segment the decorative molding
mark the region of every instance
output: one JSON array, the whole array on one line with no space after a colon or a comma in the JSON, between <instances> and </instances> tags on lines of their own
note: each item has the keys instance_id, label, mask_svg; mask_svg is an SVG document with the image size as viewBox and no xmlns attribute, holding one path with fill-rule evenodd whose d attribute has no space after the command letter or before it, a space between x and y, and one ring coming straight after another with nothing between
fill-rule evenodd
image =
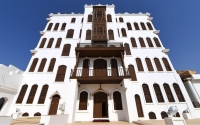
<instances>
[{"instance_id":1,"label":"decorative molding","mask_svg":"<svg viewBox=\"0 0 200 125\"><path fill-rule=\"evenodd\" d=\"M170 49L162 49L162 52L166 54L167 56Z\"/></svg>"},{"instance_id":2,"label":"decorative molding","mask_svg":"<svg viewBox=\"0 0 200 125\"><path fill-rule=\"evenodd\" d=\"M42 35L40 36L42 36L46 33L43 31L38 32Z\"/></svg>"},{"instance_id":3,"label":"decorative molding","mask_svg":"<svg viewBox=\"0 0 200 125\"><path fill-rule=\"evenodd\" d=\"M147 20L152 21L153 19L153 17L149 17L148 19L147 17Z\"/></svg>"},{"instance_id":4,"label":"decorative molding","mask_svg":"<svg viewBox=\"0 0 200 125\"><path fill-rule=\"evenodd\" d=\"M147 16L150 16L151 14L147 12L146 13L145 15Z\"/></svg>"},{"instance_id":5,"label":"decorative molding","mask_svg":"<svg viewBox=\"0 0 200 125\"><path fill-rule=\"evenodd\" d=\"M192 75L197 73L195 72L197 71L191 70L177 70L177 72L180 76L182 79L191 78Z\"/></svg>"},{"instance_id":6,"label":"decorative molding","mask_svg":"<svg viewBox=\"0 0 200 125\"><path fill-rule=\"evenodd\" d=\"M61 100L61 96L57 90L55 90L57 91L53 93L49 98L49 99L53 99L51 98L55 95L59 95Z\"/></svg>"},{"instance_id":7,"label":"decorative molding","mask_svg":"<svg viewBox=\"0 0 200 125\"><path fill-rule=\"evenodd\" d=\"M46 18L46 19L49 23L51 20L51 18Z\"/></svg>"},{"instance_id":8,"label":"decorative molding","mask_svg":"<svg viewBox=\"0 0 200 125\"><path fill-rule=\"evenodd\" d=\"M155 30L157 31L154 31L152 32L158 35L160 32L160 30Z\"/></svg>"},{"instance_id":9,"label":"decorative molding","mask_svg":"<svg viewBox=\"0 0 200 125\"><path fill-rule=\"evenodd\" d=\"M100 88L92 93L92 95L93 97L95 93L99 92L103 92L107 94L108 97L110 94L108 92L101 88L101 85Z\"/></svg>"},{"instance_id":10,"label":"decorative molding","mask_svg":"<svg viewBox=\"0 0 200 125\"><path fill-rule=\"evenodd\" d=\"M32 53L32 57L33 56L39 51L35 50L30 50L30 52Z\"/></svg>"}]
</instances>

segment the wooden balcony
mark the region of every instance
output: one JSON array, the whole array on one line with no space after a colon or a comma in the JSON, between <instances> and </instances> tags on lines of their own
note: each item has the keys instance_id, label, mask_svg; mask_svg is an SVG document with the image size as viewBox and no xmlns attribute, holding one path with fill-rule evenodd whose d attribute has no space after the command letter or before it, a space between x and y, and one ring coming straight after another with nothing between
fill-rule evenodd
<instances>
[{"instance_id":1,"label":"wooden balcony","mask_svg":"<svg viewBox=\"0 0 200 125\"><path fill-rule=\"evenodd\" d=\"M112 69L73 69L71 70L70 79L76 79L78 80L80 84L117 84L121 83L121 81L125 78L130 78L129 70L127 69L124 70L123 68L116 68Z\"/></svg>"}]
</instances>

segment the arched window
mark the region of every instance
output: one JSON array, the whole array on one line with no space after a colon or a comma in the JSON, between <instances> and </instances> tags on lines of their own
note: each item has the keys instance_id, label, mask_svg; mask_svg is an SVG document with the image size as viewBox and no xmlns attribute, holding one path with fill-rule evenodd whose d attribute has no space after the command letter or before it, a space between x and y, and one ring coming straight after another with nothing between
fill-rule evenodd
<instances>
[{"instance_id":1,"label":"arched window","mask_svg":"<svg viewBox=\"0 0 200 125\"><path fill-rule=\"evenodd\" d=\"M27 104L32 104L37 90L38 86L39 85L33 85L31 89L27 100Z\"/></svg>"},{"instance_id":2,"label":"arched window","mask_svg":"<svg viewBox=\"0 0 200 125\"><path fill-rule=\"evenodd\" d=\"M142 22L140 23L143 30L146 30L145 24Z\"/></svg>"},{"instance_id":3,"label":"arched window","mask_svg":"<svg viewBox=\"0 0 200 125\"><path fill-rule=\"evenodd\" d=\"M47 44L47 48L51 48L54 40L54 38L51 38L49 41L48 46Z\"/></svg>"},{"instance_id":4,"label":"arched window","mask_svg":"<svg viewBox=\"0 0 200 125\"><path fill-rule=\"evenodd\" d=\"M135 22L134 24L135 30L140 30L138 25L139 24Z\"/></svg>"},{"instance_id":5,"label":"arched window","mask_svg":"<svg viewBox=\"0 0 200 125\"><path fill-rule=\"evenodd\" d=\"M22 114L23 117L26 116L28 117L29 115L27 112Z\"/></svg>"},{"instance_id":6,"label":"arched window","mask_svg":"<svg viewBox=\"0 0 200 125\"><path fill-rule=\"evenodd\" d=\"M88 15L88 22L92 22L92 15Z\"/></svg>"},{"instance_id":7,"label":"arched window","mask_svg":"<svg viewBox=\"0 0 200 125\"><path fill-rule=\"evenodd\" d=\"M143 38L140 37L139 40L141 48L142 47L146 47L145 43L144 42Z\"/></svg>"},{"instance_id":8,"label":"arched window","mask_svg":"<svg viewBox=\"0 0 200 125\"><path fill-rule=\"evenodd\" d=\"M167 71L172 71L172 70L168 61L166 58L162 58L162 60L164 64Z\"/></svg>"},{"instance_id":9,"label":"arched window","mask_svg":"<svg viewBox=\"0 0 200 125\"><path fill-rule=\"evenodd\" d=\"M155 43L157 47L161 47L161 45L158 39L159 38L154 38L156 37L153 38Z\"/></svg>"},{"instance_id":10,"label":"arched window","mask_svg":"<svg viewBox=\"0 0 200 125\"><path fill-rule=\"evenodd\" d=\"M62 38L58 38L57 41L55 48L60 48L60 45L62 41Z\"/></svg>"},{"instance_id":11,"label":"arched window","mask_svg":"<svg viewBox=\"0 0 200 125\"><path fill-rule=\"evenodd\" d=\"M69 56L70 52L71 45L69 44L65 44L63 48L62 55L60 56Z\"/></svg>"},{"instance_id":12,"label":"arched window","mask_svg":"<svg viewBox=\"0 0 200 125\"><path fill-rule=\"evenodd\" d=\"M167 116L168 118L168 114L164 111L162 111L161 114L162 119L166 118Z\"/></svg>"},{"instance_id":13,"label":"arched window","mask_svg":"<svg viewBox=\"0 0 200 125\"><path fill-rule=\"evenodd\" d=\"M88 59L84 59L83 62L83 66L82 75L83 77L88 76L89 76L89 66L90 60Z\"/></svg>"},{"instance_id":14,"label":"arched window","mask_svg":"<svg viewBox=\"0 0 200 125\"><path fill-rule=\"evenodd\" d=\"M38 61L38 58L35 58L32 63L31 68L30 66L29 72L34 72L36 66Z\"/></svg>"},{"instance_id":15,"label":"arched window","mask_svg":"<svg viewBox=\"0 0 200 125\"><path fill-rule=\"evenodd\" d=\"M66 69L67 67L64 65L62 65L58 67L57 73L55 81L60 81L58 82L63 81L64 81L65 77Z\"/></svg>"},{"instance_id":16,"label":"arched window","mask_svg":"<svg viewBox=\"0 0 200 125\"><path fill-rule=\"evenodd\" d=\"M130 48L128 43L126 43L124 44L125 48L126 55L131 55L131 53Z\"/></svg>"},{"instance_id":17,"label":"arched window","mask_svg":"<svg viewBox=\"0 0 200 125\"><path fill-rule=\"evenodd\" d=\"M3 98L0 98L0 112L3 107L5 102L5 98L1 97Z\"/></svg>"},{"instance_id":18,"label":"arched window","mask_svg":"<svg viewBox=\"0 0 200 125\"><path fill-rule=\"evenodd\" d=\"M175 102L173 95L170 88L168 84L165 83L163 86L164 88L169 102Z\"/></svg>"},{"instance_id":19,"label":"arched window","mask_svg":"<svg viewBox=\"0 0 200 125\"><path fill-rule=\"evenodd\" d=\"M120 36L119 29L117 27L118 33L119 38Z\"/></svg>"},{"instance_id":20,"label":"arched window","mask_svg":"<svg viewBox=\"0 0 200 125\"><path fill-rule=\"evenodd\" d=\"M121 93L117 91L116 90L113 94L114 108L114 110L123 110L121 97Z\"/></svg>"},{"instance_id":21,"label":"arched window","mask_svg":"<svg viewBox=\"0 0 200 125\"><path fill-rule=\"evenodd\" d=\"M81 38L82 30L83 29L80 29L79 38Z\"/></svg>"},{"instance_id":22,"label":"arched window","mask_svg":"<svg viewBox=\"0 0 200 125\"><path fill-rule=\"evenodd\" d=\"M149 119L156 119L156 116L154 112L149 112Z\"/></svg>"},{"instance_id":23,"label":"arched window","mask_svg":"<svg viewBox=\"0 0 200 125\"><path fill-rule=\"evenodd\" d=\"M107 17L107 22L112 22L112 18L110 14L108 14Z\"/></svg>"},{"instance_id":24,"label":"arched window","mask_svg":"<svg viewBox=\"0 0 200 125\"><path fill-rule=\"evenodd\" d=\"M72 18L71 21L71 23L75 23L76 19L77 18Z\"/></svg>"},{"instance_id":25,"label":"arched window","mask_svg":"<svg viewBox=\"0 0 200 125\"><path fill-rule=\"evenodd\" d=\"M67 33L67 34L66 38L73 38L74 30L73 29L69 29Z\"/></svg>"},{"instance_id":26,"label":"arched window","mask_svg":"<svg viewBox=\"0 0 200 125\"><path fill-rule=\"evenodd\" d=\"M16 102L17 104L21 104L23 100L28 87L28 85L23 85L19 94Z\"/></svg>"},{"instance_id":27,"label":"arched window","mask_svg":"<svg viewBox=\"0 0 200 125\"><path fill-rule=\"evenodd\" d=\"M83 23L84 18L82 18L81 22Z\"/></svg>"},{"instance_id":28,"label":"arched window","mask_svg":"<svg viewBox=\"0 0 200 125\"><path fill-rule=\"evenodd\" d=\"M66 24L67 23L63 23L61 27L61 30L65 30Z\"/></svg>"},{"instance_id":29,"label":"arched window","mask_svg":"<svg viewBox=\"0 0 200 125\"><path fill-rule=\"evenodd\" d=\"M49 23L47 30L48 31L50 31L52 27L53 23Z\"/></svg>"},{"instance_id":30,"label":"arched window","mask_svg":"<svg viewBox=\"0 0 200 125\"><path fill-rule=\"evenodd\" d=\"M150 38L148 37L147 36L146 40L148 44L149 47L154 47Z\"/></svg>"},{"instance_id":31,"label":"arched window","mask_svg":"<svg viewBox=\"0 0 200 125\"><path fill-rule=\"evenodd\" d=\"M42 90L39 97L38 104L44 104L46 96L49 86L48 85L44 85L42 88Z\"/></svg>"},{"instance_id":32,"label":"arched window","mask_svg":"<svg viewBox=\"0 0 200 125\"><path fill-rule=\"evenodd\" d=\"M86 33L86 40L91 40L91 30L87 30Z\"/></svg>"},{"instance_id":33,"label":"arched window","mask_svg":"<svg viewBox=\"0 0 200 125\"><path fill-rule=\"evenodd\" d=\"M143 112L143 111L140 98L139 95L136 94L135 96L135 100L138 114L138 117L144 117Z\"/></svg>"},{"instance_id":34,"label":"arched window","mask_svg":"<svg viewBox=\"0 0 200 125\"><path fill-rule=\"evenodd\" d=\"M49 65L48 70L48 72L53 72L54 67L56 60L55 58L52 58Z\"/></svg>"},{"instance_id":35,"label":"arched window","mask_svg":"<svg viewBox=\"0 0 200 125\"><path fill-rule=\"evenodd\" d=\"M179 89L179 85L175 83L174 82L173 86L176 94L178 98L179 102L185 102L185 100L180 88Z\"/></svg>"},{"instance_id":36,"label":"arched window","mask_svg":"<svg viewBox=\"0 0 200 125\"><path fill-rule=\"evenodd\" d=\"M120 17L119 20L120 22L124 22L122 17Z\"/></svg>"},{"instance_id":37,"label":"arched window","mask_svg":"<svg viewBox=\"0 0 200 125\"><path fill-rule=\"evenodd\" d=\"M127 36L125 28L122 28L121 30L123 38L124 37L126 37Z\"/></svg>"},{"instance_id":38,"label":"arched window","mask_svg":"<svg viewBox=\"0 0 200 125\"><path fill-rule=\"evenodd\" d=\"M116 17L116 21L117 23L117 19Z\"/></svg>"},{"instance_id":39,"label":"arched window","mask_svg":"<svg viewBox=\"0 0 200 125\"><path fill-rule=\"evenodd\" d=\"M43 58L41 62L39 67L38 72L43 72L43 70L45 66L47 59L45 58Z\"/></svg>"},{"instance_id":40,"label":"arched window","mask_svg":"<svg viewBox=\"0 0 200 125\"><path fill-rule=\"evenodd\" d=\"M131 24L128 22L127 25L128 30L132 30Z\"/></svg>"},{"instance_id":41,"label":"arched window","mask_svg":"<svg viewBox=\"0 0 200 125\"><path fill-rule=\"evenodd\" d=\"M114 40L114 37L113 30L109 29L111 30L108 30L109 38L109 40Z\"/></svg>"},{"instance_id":42,"label":"arched window","mask_svg":"<svg viewBox=\"0 0 200 125\"><path fill-rule=\"evenodd\" d=\"M87 105L88 97L88 93L85 91L84 91L80 93L79 107L79 110L87 110Z\"/></svg>"},{"instance_id":43,"label":"arched window","mask_svg":"<svg viewBox=\"0 0 200 125\"><path fill-rule=\"evenodd\" d=\"M138 71L144 71L142 63L140 58L136 58L137 68L138 66Z\"/></svg>"},{"instance_id":44,"label":"arched window","mask_svg":"<svg viewBox=\"0 0 200 125\"><path fill-rule=\"evenodd\" d=\"M129 65L128 68L129 66L129 73L131 77L132 82L133 81L137 81L137 79L134 67L133 65Z\"/></svg>"},{"instance_id":45,"label":"arched window","mask_svg":"<svg viewBox=\"0 0 200 125\"><path fill-rule=\"evenodd\" d=\"M46 42L47 39L45 38L43 38L41 43L39 47L40 48L44 48L44 46Z\"/></svg>"},{"instance_id":46,"label":"arched window","mask_svg":"<svg viewBox=\"0 0 200 125\"><path fill-rule=\"evenodd\" d=\"M136 41L135 38L131 37L130 39L131 41L132 47L137 47Z\"/></svg>"},{"instance_id":47,"label":"arched window","mask_svg":"<svg viewBox=\"0 0 200 125\"><path fill-rule=\"evenodd\" d=\"M41 113L38 112L33 115L35 116L41 116Z\"/></svg>"},{"instance_id":48,"label":"arched window","mask_svg":"<svg viewBox=\"0 0 200 125\"><path fill-rule=\"evenodd\" d=\"M56 23L55 27L54 25L54 31L57 31L59 26L59 23Z\"/></svg>"},{"instance_id":49,"label":"arched window","mask_svg":"<svg viewBox=\"0 0 200 125\"><path fill-rule=\"evenodd\" d=\"M163 69L160 62L158 58L154 58L154 61L156 65L158 71L163 71Z\"/></svg>"},{"instance_id":50,"label":"arched window","mask_svg":"<svg viewBox=\"0 0 200 125\"><path fill-rule=\"evenodd\" d=\"M153 85L155 92L158 102L164 102L164 100L162 94L162 93L158 84L155 84Z\"/></svg>"},{"instance_id":51,"label":"arched window","mask_svg":"<svg viewBox=\"0 0 200 125\"><path fill-rule=\"evenodd\" d=\"M175 116L176 117L180 117L180 115L178 111Z\"/></svg>"},{"instance_id":52,"label":"arched window","mask_svg":"<svg viewBox=\"0 0 200 125\"><path fill-rule=\"evenodd\" d=\"M151 24L152 23L147 22L147 27L148 25L149 30L153 30L153 28Z\"/></svg>"},{"instance_id":53,"label":"arched window","mask_svg":"<svg viewBox=\"0 0 200 125\"><path fill-rule=\"evenodd\" d=\"M111 65L111 70L112 76L118 76L119 75L118 71L118 67L117 60L115 59L111 59L110 63Z\"/></svg>"},{"instance_id":54,"label":"arched window","mask_svg":"<svg viewBox=\"0 0 200 125\"><path fill-rule=\"evenodd\" d=\"M152 103L152 100L151 96L148 85L147 84L143 84L142 86L145 98L147 104L148 103Z\"/></svg>"},{"instance_id":55,"label":"arched window","mask_svg":"<svg viewBox=\"0 0 200 125\"><path fill-rule=\"evenodd\" d=\"M151 61L149 58L145 58L145 59L147 65L148 71L154 71Z\"/></svg>"}]
</instances>

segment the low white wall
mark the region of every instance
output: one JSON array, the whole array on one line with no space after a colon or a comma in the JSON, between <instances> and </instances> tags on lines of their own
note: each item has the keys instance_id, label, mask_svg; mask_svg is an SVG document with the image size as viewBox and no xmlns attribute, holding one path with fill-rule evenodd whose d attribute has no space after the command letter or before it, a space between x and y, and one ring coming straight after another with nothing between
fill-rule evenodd
<instances>
[{"instance_id":1,"label":"low white wall","mask_svg":"<svg viewBox=\"0 0 200 125\"><path fill-rule=\"evenodd\" d=\"M64 124L68 123L68 116L70 115L66 114L62 114L64 115L54 115L42 116L41 115L40 124L49 125L66 125Z\"/></svg>"},{"instance_id":2,"label":"low white wall","mask_svg":"<svg viewBox=\"0 0 200 125\"><path fill-rule=\"evenodd\" d=\"M0 116L0 125L10 125L12 121L12 116Z\"/></svg>"}]
</instances>

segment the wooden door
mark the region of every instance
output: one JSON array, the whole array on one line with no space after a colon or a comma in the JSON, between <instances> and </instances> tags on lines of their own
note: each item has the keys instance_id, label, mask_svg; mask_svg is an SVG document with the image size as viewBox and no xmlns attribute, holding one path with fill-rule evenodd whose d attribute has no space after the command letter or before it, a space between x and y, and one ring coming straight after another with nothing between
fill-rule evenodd
<instances>
[{"instance_id":1,"label":"wooden door","mask_svg":"<svg viewBox=\"0 0 200 125\"><path fill-rule=\"evenodd\" d=\"M94 76L107 76L107 61L103 59L98 59L94 61Z\"/></svg>"},{"instance_id":2,"label":"wooden door","mask_svg":"<svg viewBox=\"0 0 200 125\"><path fill-rule=\"evenodd\" d=\"M84 59L83 64L82 76L84 77L89 76L89 59Z\"/></svg>"},{"instance_id":3,"label":"wooden door","mask_svg":"<svg viewBox=\"0 0 200 125\"><path fill-rule=\"evenodd\" d=\"M59 95L54 95L52 98L51 105L50 106L49 115L56 115L57 113L58 106L60 97Z\"/></svg>"},{"instance_id":4,"label":"wooden door","mask_svg":"<svg viewBox=\"0 0 200 125\"><path fill-rule=\"evenodd\" d=\"M115 59L111 59L111 68L112 76L118 76L118 71L117 60Z\"/></svg>"}]
</instances>

